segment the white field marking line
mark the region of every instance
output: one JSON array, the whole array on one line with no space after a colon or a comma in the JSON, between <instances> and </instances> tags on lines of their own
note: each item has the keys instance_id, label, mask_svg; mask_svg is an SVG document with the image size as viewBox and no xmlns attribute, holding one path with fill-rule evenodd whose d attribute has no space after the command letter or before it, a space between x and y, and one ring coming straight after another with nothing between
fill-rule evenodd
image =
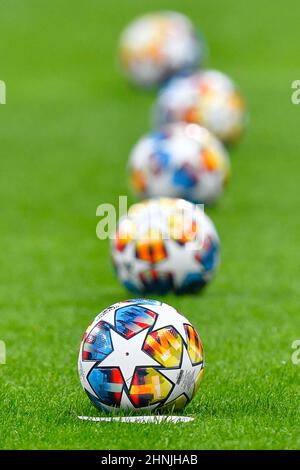
<instances>
[{"instance_id":1,"label":"white field marking line","mask_svg":"<svg viewBox=\"0 0 300 470\"><path fill-rule=\"evenodd\" d=\"M152 423L156 424L163 423L175 423L173 424L190 422L194 421L194 417L180 416L146 416L112 417L96 417L82 416L78 416L79 419L83 421L102 422L112 422L135 423L141 423L139 424Z\"/></svg>"}]
</instances>

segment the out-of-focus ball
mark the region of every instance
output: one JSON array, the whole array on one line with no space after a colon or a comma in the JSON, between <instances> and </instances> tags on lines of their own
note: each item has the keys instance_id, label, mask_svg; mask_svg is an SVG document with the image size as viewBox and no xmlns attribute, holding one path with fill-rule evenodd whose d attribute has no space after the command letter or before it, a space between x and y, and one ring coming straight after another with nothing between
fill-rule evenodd
<instances>
[{"instance_id":1,"label":"out-of-focus ball","mask_svg":"<svg viewBox=\"0 0 300 470\"><path fill-rule=\"evenodd\" d=\"M206 53L206 47L202 38L198 35L189 19L183 15L175 12L166 11L146 15L138 18L128 25L121 36L120 45L120 59L125 73L131 81L141 86L146 87L157 85L178 72L185 71L190 71L201 65Z\"/></svg>"},{"instance_id":2,"label":"out-of-focus ball","mask_svg":"<svg viewBox=\"0 0 300 470\"><path fill-rule=\"evenodd\" d=\"M168 125L159 131L148 134L140 139L131 153L129 161L129 173L132 187L139 197L157 197L162 196L183 198L193 202L208 204L214 203L220 196L229 178L230 170L230 161L224 145L208 130L195 124L182 124Z\"/></svg>"},{"instance_id":3,"label":"out-of-focus ball","mask_svg":"<svg viewBox=\"0 0 300 470\"><path fill-rule=\"evenodd\" d=\"M94 405L106 411L121 409L137 411L161 409L181 409L193 398L199 387L204 373L204 353L199 335L191 323L171 306L154 300L144 299L135 299L113 304L99 314L85 332L80 348L78 365L80 380L83 388Z\"/></svg>"},{"instance_id":4,"label":"out-of-focus ball","mask_svg":"<svg viewBox=\"0 0 300 470\"><path fill-rule=\"evenodd\" d=\"M118 277L122 284L132 292L139 294L157 294L161 295L171 292L179 294L199 291L203 287L212 279L219 261L219 239L213 223L200 207L185 200L177 199L159 198L161 199L151 199L131 206L127 214L121 218L111 244L112 259Z\"/></svg>"},{"instance_id":5,"label":"out-of-focus ball","mask_svg":"<svg viewBox=\"0 0 300 470\"><path fill-rule=\"evenodd\" d=\"M190 123L197 123L207 128L226 144L231 144L236 142L240 137L245 127L246 119L245 103L243 98L234 82L228 76L218 71L208 70L188 76L175 78L161 91L154 109L156 123L158 127L167 123L182 121Z\"/></svg>"}]
</instances>

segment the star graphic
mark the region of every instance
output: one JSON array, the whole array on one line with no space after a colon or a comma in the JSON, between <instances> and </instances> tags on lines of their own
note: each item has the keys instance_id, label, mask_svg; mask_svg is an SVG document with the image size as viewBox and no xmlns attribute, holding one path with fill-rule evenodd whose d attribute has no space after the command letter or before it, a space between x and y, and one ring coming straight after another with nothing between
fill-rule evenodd
<instances>
[{"instance_id":1,"label":"star graphic","mask_svg":"<svg viewBox=\"0 0 300 470\"><path fill-rule=\"evenodd\" d=\"M145 339L149 331L149 327L146 330L142 331L131 338L127 339L113 330L111 330L111 338L113 347L113 351L101 362L96 367L102 368L107 367L116 367L116 364L120 368L123 378L129 390L134 373L137 364L139 368L148 367L157 367L161 365L142 350Z\"/></svg>"},{"instance_id":2,"label":"star graphic","mask_svg":"<svg viewBox=\"0 0 300 470\"><path fill-rule=\"evenodd\" d=\"M143 286L139 278L139 273L150 267L150 263L140 260L136 257L135 250L135 243L130 243L122 253L115 251L114 254L114 259L116 264L118 268L118 275L122 281L130 281L140 289L142 290Z\"/></svg>"},{"instance_id":3,"label":"star graphic","mask_svg":"<svg viewBox=\"0 0 300 470\"><path fill-rule=\"evenodd\" d=\"M158 315L157 319L153 327L153 332L169 325L170 325L176 329L176 330L186 342L187 339L186 332L183 324L187 324L192 325L189 321L172 307L167 304L163 304L163 310L161 305L151 305L150 309L155 313L159 314ZM145 304L141 303L140 305L146 308L149 308L149 305L145 303Z\"/></svg>"},{"instance_id":4,"label":"star graphic","mask_svg":"<svg viewBox=\"0 0 300 470\"><path fill-rule=\"evenodd\" d=\"M186 396L190 399L192 398L194 390L195 381L200 371L203 367L203 362L195 366L192 365L187 349L184 346L183 350L182 363L180 369L160 369L159 371L171 381L175 385L170 395L167 400L164 404L167 404L171 402L182 395Z\"/></svg>"},{"instance_id":5,"label":"star graphic","mask_svg":"<svg viewBox=\"0 0 300 470\"><path fill-rule=\"evenodd\" d=\"M199 273L203 270L200 263L195 258L195 253L200 252L196 242L191 242L189 245L189 249L185 250L177 243L173 240L168 240L167 245L168 257L160 262L155 264L137 258L135 252L135 243L130 243L122 253L116 250L114 253L114 260L118 268L118 275L122 281L131 281L137 288L142 290L144 286L139 277L141 273L154 269L162 273L172 273L175 286L179 288L188 274Z\"/></svg>"},{"instance_id":6,"label":"star graphic","mask_svg":"<svg viewBox=\"0 0 300 470\"><path fill-rule=\"evenodd\" d=\"M201 266L195 258L195 250L191 249L187 250L183 250L182 246L172 240L170 240L167 246L168 252L168 257L163 261L159 265L159 269L164 272L170 272L173 274L174 282L175 286L180 286L188 274L201 272Z\"/></svg>"}]
</instances>

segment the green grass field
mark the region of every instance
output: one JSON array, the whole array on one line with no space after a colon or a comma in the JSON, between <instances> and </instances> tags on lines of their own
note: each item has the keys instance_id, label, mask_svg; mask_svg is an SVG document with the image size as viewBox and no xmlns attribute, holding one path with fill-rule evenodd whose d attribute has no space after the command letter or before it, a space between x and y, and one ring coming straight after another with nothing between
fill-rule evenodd
<instances>
[{"instance_id":1,"label":"green grass field","mask_svg":"<svg viewBox=\"0 0 300 470\"><path fill-rule=\"evenodd\" d=\"M298 39L300 6L297 0L269 2L176 0L97 0L78 1L0 0L0 78L7 84L7 104L0 107L0 195L1 207L0 230L1 263L0 276L0 337L7 345L7 365L0 365L0 449L295 449L300 447L299 391L300 367L291 363L292 342L300 336L299 242L300 238L298 175L300 171L300 106L291 105L291 82L299 77ZM216 224L222 240L222 264L216 279L201 296L166 296L165 301L179 308L195 324L203 340L206 353L206 376L199 394L184 411L196 420L190 424L145 425L79 422L77 415L99 415L82 391L77 374L77 354L82 333L97 313L110 304L129 296L114 277L108 254L108 243L96 239L96 207L103 202L117 203L119 194L127 194L126 162L130 148L149 127L149 110L156 92L142 92L128 85L119 72L115 54L120 30L135 15L160 8L175 9L189 15L205 34L210 46L209 66L221 69L235 78L246 95L250 117L249 128L240 146L232 152L233 177L225 196L219 205L208 212Z\"/></svg>"}]
</instances>

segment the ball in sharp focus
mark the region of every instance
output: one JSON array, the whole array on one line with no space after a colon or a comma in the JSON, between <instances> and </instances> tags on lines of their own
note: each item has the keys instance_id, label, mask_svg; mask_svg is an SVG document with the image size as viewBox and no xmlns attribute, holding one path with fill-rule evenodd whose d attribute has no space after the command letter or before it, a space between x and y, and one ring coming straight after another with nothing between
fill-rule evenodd
<instances>
[{"instance_id":1,"label":"ball in sharp focus","mask_svg":"<svg viewBox=\"0 0 300 470\"><path fill-rule=\"evenodd\" d=\"M167 11L148 14L138 18L128 25L121 36L120 43L120 58L121 64L125 73L131 81L143 87L148 87L157 85L176 73L182 71L192 70L202 64L206 51L206 47L204 41L196 31L188 18L181 14L174 12Z\"/></svg>"},{"instance_id":2,"label":"ball in sharp focus","mask_svg":"<svg viewBox=\"0 0 300 470\"><path fill-rule=\"evenodd\" d=\"M161 409L182 409L193 397L198 389L204 373L204 355L200 337L191 323L171 306L154 300L142 299L134 299L112 305L99 314L85 332L80 348L78 365L80 380L83 388L95 406L106 411L112 411L118 409L126 409L138 411Z\"/></svg>"},{"instance_id":3,"label":"ball in sharp focus","mask_svg":"<svg viewBox=\"0 0 300 470\"><path fill-rule=\"evenodd\" d=\"M111 243L112 258L118 278L125 287L132 292L139 294L158 294L162 295L171 292L179 294L199 291L213 278L219 259L219 239L213 223L200 207L181 199L168 199L161 198L150 200L131 206L127 214L120 219L115 235Z\"/></svg>"},{"instance_id":4,"label":"ball in sharp focus","mask_svg":"<svg viewBox=\"0 0 300 470\"><path fill-rule=\"evenodd\" d=\"M208 204L214 203L220 197L229 178L230 172L230 161L224 145L208 130L195 124L186 124L182 123L167 126L156 132L149 133L140 139L131 153L129 160L129 168L131 184L136 194L141 198L162 196L183 198L193 202Z\"/></svg>"},{"instance_id":5,"label":"ball in sharp focus","mask_svg":"<svg viewBox=\"0 0 300 470\"><path fill-rule=\"evenodd\" d=\"M180 121L199 124L207 128L226 144L232 144L238 141L244 129L246 121L246 112L244 100L239 90L235 84L228 76L221 72L212 70L207 70L185 77L174 78L161 92L158 98L154 109L156 125L160 126L167 123Z\"/></svg>"}]
</instances>

